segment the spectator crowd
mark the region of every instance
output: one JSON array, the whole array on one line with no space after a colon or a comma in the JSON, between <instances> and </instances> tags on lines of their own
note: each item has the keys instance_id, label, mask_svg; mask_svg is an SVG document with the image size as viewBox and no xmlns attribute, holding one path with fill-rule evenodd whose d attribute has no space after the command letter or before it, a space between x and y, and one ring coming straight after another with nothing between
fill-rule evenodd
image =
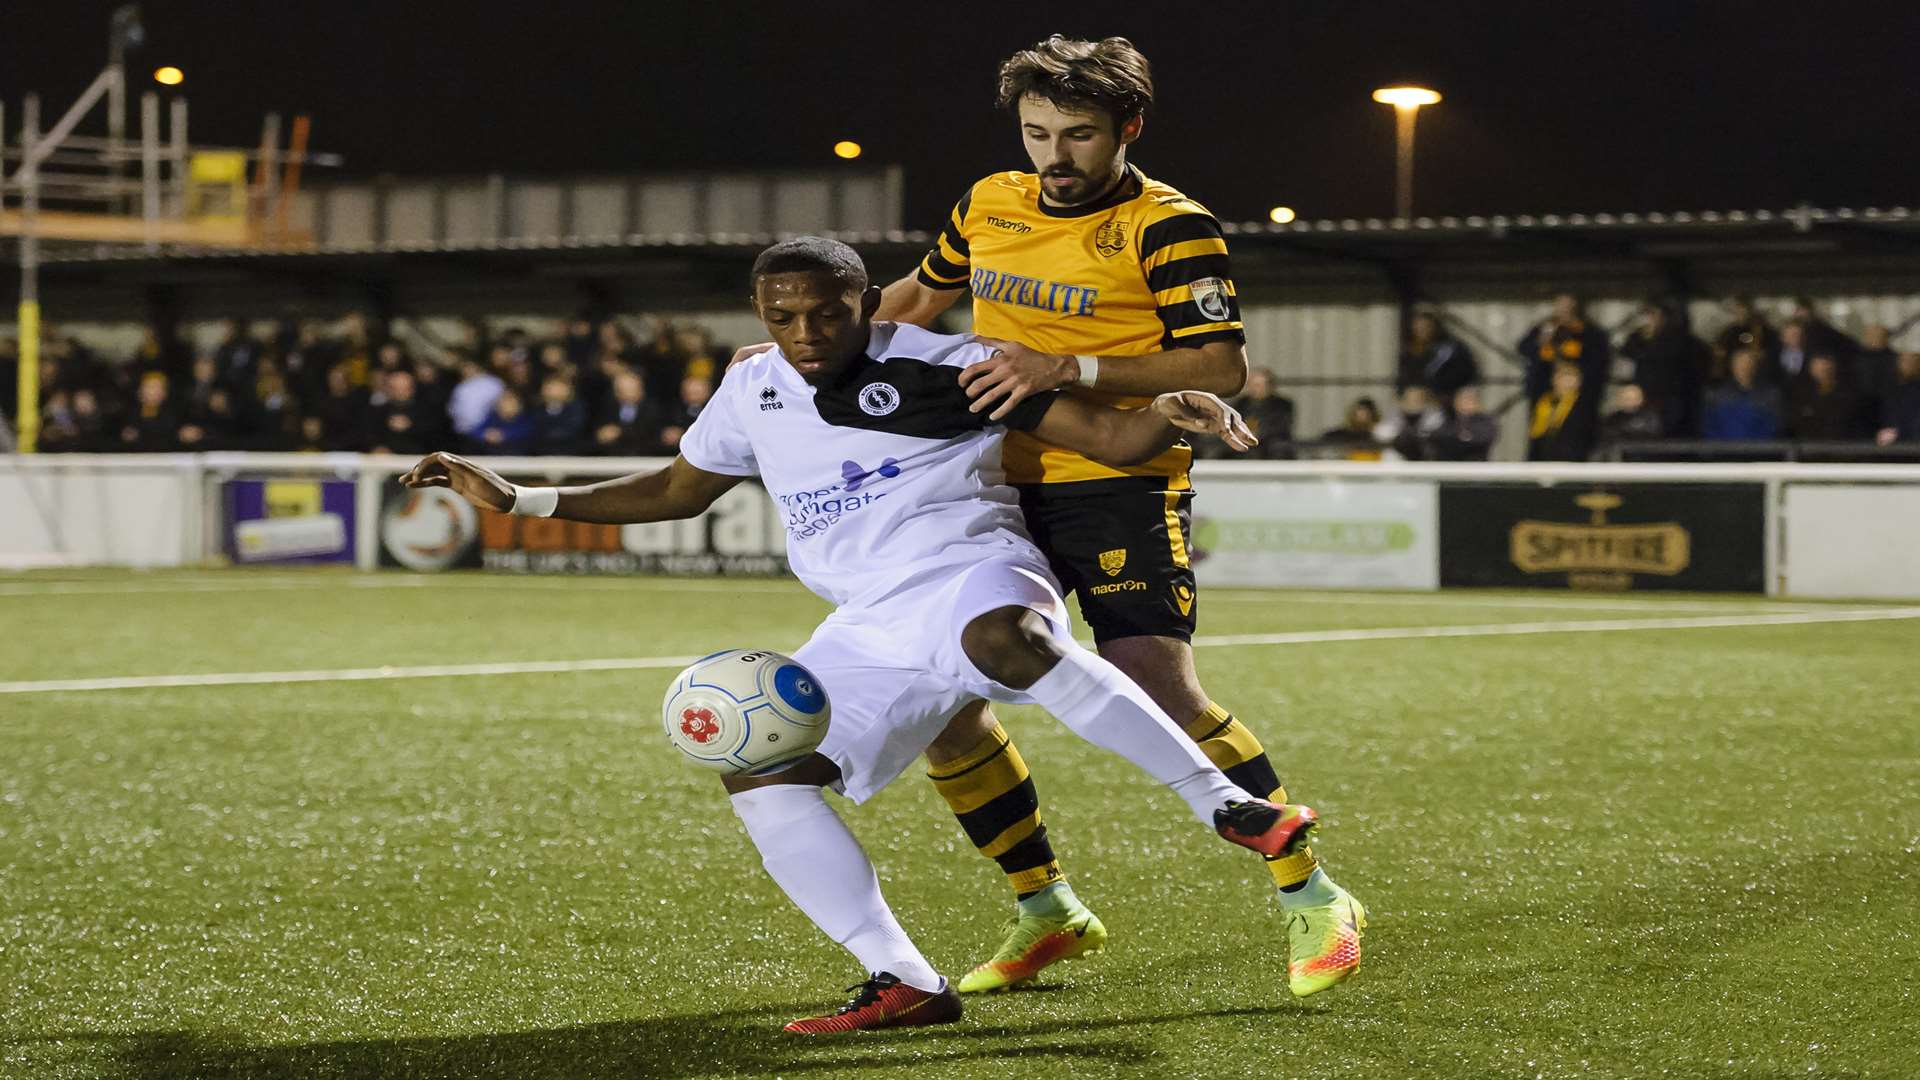
<instances>
[{"instance_id":1,"label":"spectator crowd","mask_svg":"<svg viewBox=\"0 0 1920 1080\"><path fill-rule=\"evenodd\" d=\"M656 321L642 341L617 319L561 321L537 335L517 326L493 334L474 322L456 343L390 336L362 315L335 323L289 320L267 327L230 320L217 346L196 352L150 330L129 363L104 360L67 335L43 335L40 448L50 452L242 450L421 453L446 447L480 455L669 455L710 398L732 351L697 324ZM1857 340L1823 319L1810 301L1800 300L1777 327L1748 299L1731 300L1729 323L1709 340L1692 332L1684 307L1658 300L1644 304L1618 341L1589 318L1577 298L1563 294L1516 345L1530 460L1580 461L1613 444L1668 439L1723 441L1920 441L1920 352L1896 353L1887 327L1870 324ZM1487 460L1500 431L1486 404L1481 363L1435 312L1418 311L1409 319L1388 411L1369 396L1351 402L1343 422L1310 442L1295 441L1293 404L1270 369L1254 367L1235 404L1263 441L1252 456L1292 457L1304 449L1356 459ZM14 416L15 343L0 339L0 414ZM1223 443L1200 439L1200 457L1228 456Z\"/></svg>"},{"instance_id":2,"label":"spectator crowd","mask_svg":"<svg viewBox=\"0 0 1920 1080\"><path fill-rule=\"evenodd\" d=\"M578 319L558 323L542 337L516 327L491 335L474 323L458 343L407 342L382 334L363 316L352 315L333 326L316 321L280 324L267 334L232 319L216 347L197 353L149 331L130 363L105 361L68 336L46 334L42 352L40 449L51 452L254 450L259 451L363 451L417 454L443 448L479 454L562 455L648 455L673 453L682 434L708 402L730 351L699 325L658 322L643 342L618 321ZM12 417L16 348L0 340L0 410Z\"/></svg>"},{"instance_id":3,"label":"spectator crowd","mask_svg":"<svg viewBox=\"0 0 1920 1080\"><path fill-rule=\"evenodd\" d=\"M1888 327L1869 324L1857 340L1825 321L1810 300L1800 299L1777 328L1748 298L1729 300L1730 322L1709 341L1693 333L1684 307L1658 299L1643 304L1619 341L1589 318L1578 298L1563 294L1514 346L1522 367L1519 405L1526 410L1529 460L1582 461L1613 445L1658 440L1695 440L1727 443L1784 440L1889 444L1920 441L1920 352L1895 352ZM1470 346L1450 334L1436 313L1415 312L1398 361L1393 408L1384 414L1372 396L1351 403L1343 424L1319 435L1319 447L1353 459L1488 460L1499 428L1484 406L1481 368ZM1283 397L1269 403L1271 378L1251 380L1240 407L1291 417L1292 403ZM1310 444L1266 448L1276 457Z\"/></svg>"},{"instance_id":4,"label":"spectator crowd","mask_svg":"<svg viewBox=\"0 0 1920 1080\"><path fill-rule=\"evenodd\" d=\"M1683 308L1657 299L1644 304L1616 350L1628 369L1624 382L1608 387L1616 356L1610 336L1590 322L1576 297L1560 296L1549 315L1519 342L1529 420L1529 459L1584 461L1603 445L1662 439L1758 442L1788 439L1813 442L1920 441L1920 353L1895 353L1887 326L1869 325L1857 340L1827 322L1808 299L1796 300L1787 318L1777 328L1745 297L1729 301L1731 321L1709 341L1693 334Z\"/></svg>"}]
</instances>

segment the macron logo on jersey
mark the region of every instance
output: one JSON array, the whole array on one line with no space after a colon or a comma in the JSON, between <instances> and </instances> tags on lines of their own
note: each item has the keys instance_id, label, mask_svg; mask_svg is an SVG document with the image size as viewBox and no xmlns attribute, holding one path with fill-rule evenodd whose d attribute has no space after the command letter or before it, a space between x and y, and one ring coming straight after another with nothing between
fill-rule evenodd
<instances>
[{"instance_id":1,"label":"macron logo on jersey","mask_svg":"<svg viewBox=\"0 0 1920 1080\"><path fill-rule=\"evenodd\" d=\"M971 272L969 286L976 299L1074 316L1090 316L1094 315L1099 289L1090 287L1049 281L1019 275L1003 273L983 267L975 267Z\"/></svg>"}]
</instances>

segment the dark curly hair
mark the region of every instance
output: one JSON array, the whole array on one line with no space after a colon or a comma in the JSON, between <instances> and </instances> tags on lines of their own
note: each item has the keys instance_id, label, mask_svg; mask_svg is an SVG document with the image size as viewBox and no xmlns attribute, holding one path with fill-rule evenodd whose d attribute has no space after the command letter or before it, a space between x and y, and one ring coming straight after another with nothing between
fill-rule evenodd
<instances>
[{"instance_id":1,"label":"dark curly hair","mask_svg":"<svg viewBox=\"0 0 1920 1080\"><path fill-rule=\"evenodd\" d=\"M997 106L1016 110L1021 99L1035 95L1062 109L1084 111L1090 107L1110 114L1117 127L1146 112L1154 99L1151 72L1147 59L1124 37L1110 37L1097 42L1071 39L1056 34L1030 48L1016 53L1000 67Z\"/></svg>"},{"instance_id":2,"label":"dark curly hair","mask_svg":"<svg viewBox=\"0 0 1920 1080\"><path fill-rule=\"evenodd\" d=\"M864 290L869 284L868 274L863 262L854 249L840 241L816 236L800 236L780 242L762 251L756 259L750 277L756 284L760 278L771 275L797 272L830 274L849 289Z\"/></svg>"}]
</instances>

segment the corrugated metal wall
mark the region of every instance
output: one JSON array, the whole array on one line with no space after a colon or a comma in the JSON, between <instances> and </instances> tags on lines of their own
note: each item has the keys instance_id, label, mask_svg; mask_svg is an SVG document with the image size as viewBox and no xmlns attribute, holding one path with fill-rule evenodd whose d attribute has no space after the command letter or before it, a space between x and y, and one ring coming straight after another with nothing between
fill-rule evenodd
<instances>
[{"instance_id":1,"label":"corrugated metal wall","mask_svg":"<svg viewBox=\"0 0 1920 1080\"><path fill-rule=\"evenodd\" d=\"M1386 303L1319 303L1243 306L1250 365L1273 371L1284 394L1294 400L1296 411L1295 438L1310 439L1341 423L1348 405L1359 396L1373 396L1383 408L1388 407L1396 363L1399 313L1397 305Z\"/></svg>"},{"instance_id":2,"label":"corrugated metal wall","mask_svg":"<svg viewBox=\"0 0 1920 1080\"><path fill-rule=\"evenodd\" d=\"M898 167L874 170L838 170L828 173L751 173L686 176L579 177L555 179L486 178L326 183L301 191L292 201L289 220L321 246L361 246L379 243L415 245L471 245L505 241L548 242L564 238L604 242L633 236L840 231L880 233L902 228L902 178Z\"/></svg>"}]
</instances>

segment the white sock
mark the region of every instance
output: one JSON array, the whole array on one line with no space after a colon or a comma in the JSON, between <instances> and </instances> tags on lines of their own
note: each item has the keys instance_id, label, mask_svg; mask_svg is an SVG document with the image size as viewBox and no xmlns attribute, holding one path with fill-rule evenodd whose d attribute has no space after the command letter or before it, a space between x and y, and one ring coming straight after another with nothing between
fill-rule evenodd
<instances>
[{"instance_id":1,"label":"white sock","mask_svg":"<svg viewBox=\"0 0 1920 1080\"><path fill-rule=\"evenodd\" d=\"M938 992L944 982L904 932L882 897L874 868L866 854L817 787L781 783L731 795L730 802L762 857L767 872L802 912L831 939L848 949L869 973L888 972L915 988Z\"/></svg>"},{"instance_id":2,"label":"white sock","mask_svg":"<svg viewBox=\"0 0 1920 1080\"><path fill-rule=\"evenodd\" d=\"M1125 674L1095 653L1070 645L1058 664L1025 692L1078 735L1097 746L1120 755L1183 797L1198 820L1211 829L1214 812L1232 802L1253 798L1219 771L1189 737Z\"/></svg>"},{"instance_id":3,"label":"white sock","mask_svg":"<svg viewBox=\"0 0 1920 1080\"><path fill-rule=\"evenodd\" d=\"M1281 890L1277 893L1281 905L1289 910L1324 906L1334 903L1339 895L1334 885L1321 868L1316 867L1300 888L1291 891Z\"/></svg>"}]
</instances>

